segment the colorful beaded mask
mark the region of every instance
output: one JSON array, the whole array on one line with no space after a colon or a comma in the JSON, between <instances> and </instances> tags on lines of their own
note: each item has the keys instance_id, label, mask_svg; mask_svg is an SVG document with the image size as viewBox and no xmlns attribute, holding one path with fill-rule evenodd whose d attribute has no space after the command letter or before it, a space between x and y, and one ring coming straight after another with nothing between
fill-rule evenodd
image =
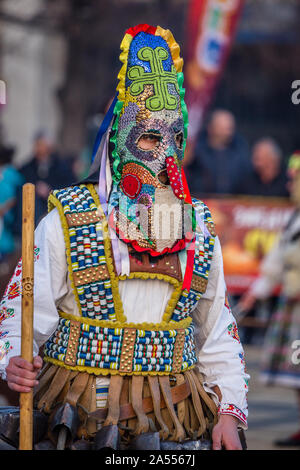
<instances>
[{"instance_id":1,"label":"colorful beaded mask","mask_svg":"<svg viewBox=\"0 0 300 470\"><path fill-rule=\"evenodd\" d=\"M184 102L183 77L182 68L183 62L179 55L179 48L170 31L145 25L140 25L128 30L121 44L121 58L123 65L119 74L118 97L114 110L115 117L110 139L113 145L112 156L112 170L113 188L110 198L110 214L117 232L121 238L140 248L149 249L155 254L173 251L183 248L185 242L183 210L187 199L187 188L183 181L182 164L187 134L187 110ZM158 221L162 211L162 203L167 213L169 207L176 223L168 231L168 236L156 233L161 231L161 227L154 229L154 220Z\"/></svg>"}]
</instances>

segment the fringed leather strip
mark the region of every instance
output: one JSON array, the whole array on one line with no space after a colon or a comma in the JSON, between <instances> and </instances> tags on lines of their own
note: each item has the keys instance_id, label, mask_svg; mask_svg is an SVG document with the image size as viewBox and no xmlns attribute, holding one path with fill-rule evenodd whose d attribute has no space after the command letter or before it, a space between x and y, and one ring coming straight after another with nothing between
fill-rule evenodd
<instances>
[{"instance_id":1,"label":"fringed leather strip","mask_svg":"<svg viewBox=\"0 0 300 470\"><path fill-rule=\"evenodd\" d=\"M199 423L199 427L197 433L197 437L199 437L205 432L206 426L206 421L204 415L203 410L197 388L194 379L193 375L191 375L188 370L185 374L184 374L188 381L191 389L192 395L192 402L194 407L195 413L198 419ZM191 423L192 430L196 428L196 424L195 423Z\"/></svg>"},{"instance_id":2,"label":"fringed leather strip","mask_svg":"<svg viewBox=\"0 0 300 470\"><path fill-rule=\"evenodd\" d=\"M159 376L159 382L162 393L167 407L170 415L175 427L175 430L173 434L170 439L180 443L185 437L185 432L183 427L179 421L175 411L175 409L173 404L171 390L170 386L169 377L165 376Z\"/></svg>"},{"instance_id":3,"label":"fringed leather strip","mask_svg":"<svg viewBox=\"0 0 300 470\"><path fill-rule=\"evenodd\" d=\"M212 415L212 419L214 425L217 423L217 407L215 403L212 399L204 389L202 384L204 382L200 373L197 369L189 372L191 373L191 374L194 378L195 383L199 394L201 398L205 404Z\"/></svg>"},{"instance_id":4,"label":"fringed leather strip","mask_svg":"<svg viewBox=\"0 0 300 470\"><path fill-rule=\"evenodd\" d=\"M161 411L160 394L159 384L157 376L148 376L148 382L150 390L153 403L153 407L155 416L161 429L160 428L159 435L160 433L160 438L164 440L168 438L169 432L169 430L166 424L163 419Z\"/></svg>"},{"instance_id":5,"label":"fringed leather strip","mask_svg":"<svg viewBox=\"0 0 300 470\"><path fill-rule=\"evenodd\" d=\"M153 432L157 432L157 430L155 424L155 416L154 412L151 412L147 414L147 416L149 423L149 431ZM151 399L151 393L148 381L145 378L144 382L143 393L143 400L145 397L145 399L150 397Z\"/></svg>"},{"instance_id":6,"label":"fringed leather strip","mask_svg":"<svg viewBox=\"0 0 300 470\"><path fill-rule=\"evenodd\" d=\"M185 412L185 401L183 400L177 403L177 415L180 423L181 423L182 426L184 422ZM175 376L176 380L176 384L179 385L183 384L185 382L185 378L184 375L180 374L176 374Z\"/></svg>"},{"instance_id":7,"label":"fringed leather strip","mask_svg":"<svg viewBox=\"0 0 300 470\"><path fill-rule=\"evenodd\" d=\"M50 413L52 406L53 408L53 403L64 387L66 383L71 372L70 370L58 367L56 372L51 382L51 383L46 392L40 399L37 405L38 409L43 409L46 413Z\"/></svg>"},{"instance_id":8,"label":"fringed leather strip","mask_svg":"<svg viewBox=\"0 0 300 470\"><path fill-rule=\"evenodd\" d=\"M94 376L88 374L88 381L86 387L77 403L78 407L78 411L81 423L77 435L79 439L83 437L87 439L92 435L96 434L97 428L97 422L94 420L89 418L89 413L96 409L96 380Z\"/></svg>"},{"instance_id":9,"label":"fringed leather strip","mask_svg":"<svg viewBox=\"0 0 300 470\"><path fill-rule=\"evenodd\" d=\"M107 402L108 404L108 413L106 419L103 424L103 426L110 425L117 425L119 420L120 412L120 398L123 381L123 376L111 376L110 381L108 396Z\"/></svg>"},{"instance_id":10,"label":"fringed leather strip","mask_svg":"<svg viewBox=\"0 0 300 470\"><path fill-rule=\"evenodd\" d=\"M133 376L131 384L131 392L132 406L137 416L138 421L135 429L133 434L137 435L148 432L149 428L149 422L147 417L143 409L143 402L142 404L143 396L143 392L144 376Z\"/></svg>"},{"instance_id":11,"label":"fringed leather strip","mask_svg":"<svg viewBox=\"0 0 300 470\"><path fill-rule=\"evenodd\" d=\"M57 371L57 367L53 366L53 365L48 363L43 369L41 373L39 377L38 376L39 384L34 396L35 402L38 402L40 398L46 391L49 387L49 383L54 376Z\"/></svg>"},{"instance_id":12,"label":"fringed leather strip","mask_svg":"<svg viewBox=\"0 0 300 470\"><path fill-rule=\"evenodd\" d=\"M72 383L65 398L65 401L71 404L72 406L76 407L78 401L80 397L83 393L87 385L89 378L89 374L87 373L77 373L77 374Z\"/></svg>"},{"instance_id":13,"label":"fringed leather strip","mask_svg":"<svg viewBox=\"0 0 300 470\"><path fill-rule=\"evenodd\" d=\"M189 436L192 437L194 431L191 426L190 413L190 400L185 400L184 404L185 404L184 424L184 428Z\"/></svg>"}]
</instances>

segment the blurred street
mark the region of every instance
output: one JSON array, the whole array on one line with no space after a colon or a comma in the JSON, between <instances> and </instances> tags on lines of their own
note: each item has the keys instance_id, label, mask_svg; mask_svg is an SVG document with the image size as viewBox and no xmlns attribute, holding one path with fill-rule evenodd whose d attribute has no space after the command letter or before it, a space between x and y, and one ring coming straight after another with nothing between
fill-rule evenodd
<instances>
[{"instance_id":1,"label":"blurred street","mask_svg":"<svg viewBox=\"0 0 300 470\"><path fill-rule=\"evenodd\" d=\"M267 387L260 383L259 378L259 362L261 354L261 347L251 345L245 346L246 363L248 371L251 376L249 387L248 402L249 400L249 428L246 434L247 444L249 450L296 450L296 447L292 447L286 448L274 446L272 442L278 439L282 439L297 431L297 423L298 415L295 393L291 389L280 387Z\"/></svg>"}]
</instances>

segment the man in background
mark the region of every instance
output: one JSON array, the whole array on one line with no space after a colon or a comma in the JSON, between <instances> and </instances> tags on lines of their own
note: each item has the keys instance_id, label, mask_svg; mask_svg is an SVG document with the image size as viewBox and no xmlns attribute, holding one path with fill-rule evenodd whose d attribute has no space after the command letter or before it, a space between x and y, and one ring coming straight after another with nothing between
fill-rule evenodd
<instances>
[{"instance_id":1,"label":"man in background","mask_svg":"<svg viewBox=\"0 0 300 470\"><path fill-rule=\"evenodd\" d=\"M226 110L216 110L212 114L205 131L201 134L196 146L194 160L188 169L192 192L196 194L205 194L209 193L220 194L233 194L237 192L237 187L242 176L246 175L250 173L250 162L248 146L246 142L236 131L236 124L235 119L232 113Z\"/></svg>"},{"instance_id":2,"label":"man in background","mask_svg":"<svg viewBox=\"0 0 300 470\"><path fill-rule=\"evenodd\" d=\"M250 175L246 175L239 181L240 185L237 189L238 192L242 194L279 197L288 197L287 182L286 172L282 163L282 153L280 148L274 139L267 137L257 141L253 147L251 159L253 169Z\"/></svg>"},{"instance_id":3,"label":"man in background","mask_svg":"<svg viewBox=\"0 0 300 470\"><path fill-rule=\"evenodd\" d=\"M54 146L50 138L44 131L41 131L36 134L34 139L32 156L29 162L23 166L20 170L24 178L25 182L29 182L35 184L36 194L36 214L35 218L37 224L43 216L47 214L47 199L51 190L54 188L61 188L65 186L67 181L68 184L74 183L75 179L71 165L61 158L55 150Z\"/></svg>"}]
</instances>

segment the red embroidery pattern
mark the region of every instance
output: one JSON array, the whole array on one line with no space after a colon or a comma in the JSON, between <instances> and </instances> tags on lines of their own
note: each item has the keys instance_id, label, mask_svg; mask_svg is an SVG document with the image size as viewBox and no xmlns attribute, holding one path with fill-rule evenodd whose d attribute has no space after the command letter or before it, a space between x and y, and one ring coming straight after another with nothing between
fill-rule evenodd
<instances>
[{"instance_id":1,"label":"red embroidery pattern","mask_svg":"<svg viewBox=\"0 0 300 470\"><path fill-rule=\"evenodd\" d=\"M230 306L227 292L226 291L225 298L225 306L228 310L231 314L231 308Z\"/></svg>"},{"instance_id":2,"label":"red embroidery pattern","mask_svg":"<svg viewBox=\"0 0 300 470\"><path fill-rule=\"evenodd\" d=\"M4 306L3 306L0 311L0 326L2 322L8 318L13 317L14 315L14 309L12 308L8 308Z\"/></svg>"},{"instance_id":3,"label":"red embroidery pattern","mask_svg":"<svg viewBox=\"0 0 300 470\"><path fill-rule=\"evenodd\" d=\"M21 285L19 281L16 281L10 285L8 289L7 296L7 297L9 300L13 299L17 297L21 294Z\"/></svg>"},{"instance_id":4,"label":"red embroidery pattern","mask_svg":"<svg viewBox=\"0 0 300 470\"><path fill-rule=\"evenodd\" d=\"M240 343L240 340L236 323L231 323L228 327L228 333L229 335Z\"/></svg>"},{"instance_id":5,"label":"red embroidery pattern","mask_svg":"<svg viewBox=\"0 0 300 470\"><path fill-rule=\"evenodd\" d=\"M21 280L17 279L20 278L22 274L22 259L21 257L10 280L7 286L3 295L3 299L8 298L9 300L13 299L17 297L21 294ZM36 246L34 246L34 262L35 262L39 259L40 255L40 250L41 249ZM6 301L2 300L1 303L2 304Z\"/></svg>"},{"instance_id":6,"label":"red embroidery pattern","mask_svg":"<svg viewBox=\"0 0 300 470\"><path fill-rule=\"evenodd\" d=\"M247 426L247 419L245 414L237 407L233 404L220 404L218 409L218 413L221 414L227 414L232 415L236 417L246 426Z\"/></svg>"}]
</instances>

